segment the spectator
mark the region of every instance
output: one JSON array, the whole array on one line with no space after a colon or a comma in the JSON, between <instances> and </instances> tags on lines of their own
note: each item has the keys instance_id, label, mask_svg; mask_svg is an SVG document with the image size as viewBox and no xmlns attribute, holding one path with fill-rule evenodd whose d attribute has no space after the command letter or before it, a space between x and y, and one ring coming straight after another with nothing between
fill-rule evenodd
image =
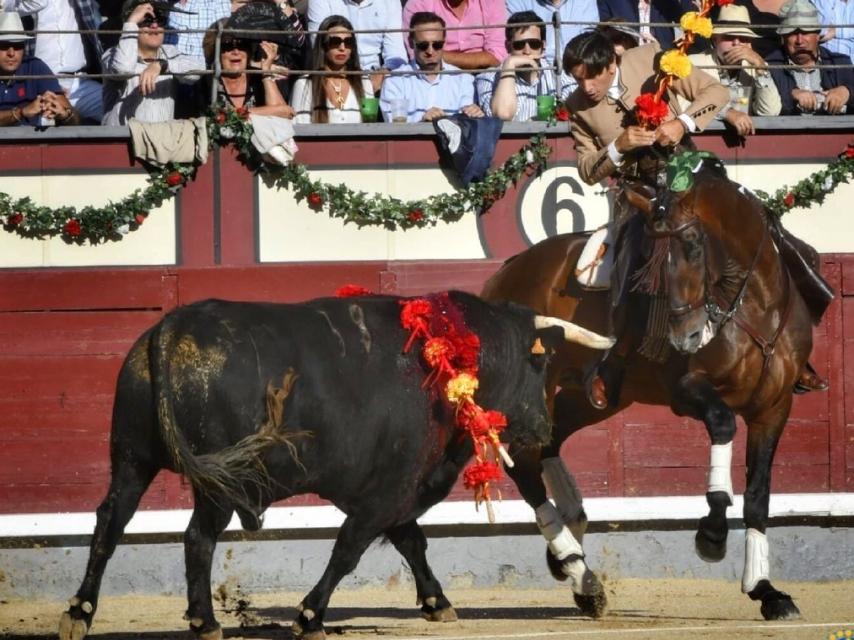
<instances>
[{"instance_id":1,"label":"spectator","mask_svg":"<svg viewBox=\"0 0 854 640\"><path fill-rule=\"evenodd\" d=\"M507 10L511 13L516 13L522 11L534 11L547 26L547 45L544 55L547 65L554 65L561 52L554 49L557 45L562 50L571 39L583 31L592 29L600 19L599 11L592 0L506 0ZM562 24L560 28L560 42L556 38L553 25L555 13ZM568 22L580 22L588 24L564 24Z\"/></svg>"},{"instance_id":2,"label":"spectator","mask_svg":"<svg viewBox=\"0 0 854 640\"><path fill-rule=\"evenodd\" d=\"M847 0L815 0L815 4L818 10L822 25L831 25L822 32L820 40L829 51L846 55L850 58L854 55L854 28L850 27L834 26L835 25L854 25L854 2Z\"/></svg>"},{"instance_id":3,"label":"spectator","mask_svg":"<svg viewBox=\"0 0 854 640\"><path fill-rule=\"evenodd\" d=\"M509 54L502 64L501 69L496 74L480 74L476 81L477 96L481 108L487 116L494 116L505 120L522 122L532 120L537 114L537 96L558 95L562 103L575 87L575 82L565 76L562 79L559 95L552 69L541 69L546 36L546 27L532 11L524 11L510 15L506 29L506 49Z\"/></svg>"},{"instance_id":4,"label":"spectator","mask_svg":"<svg viewBox=\"0 0 854 640\"><path fill-rule=\"evenodd\" d=\"M624 20L619 18L613 18L599 24L595 29L603 34L612 42L618 61L627 50L637 47L643 39L638 31L624 24Z\"/></svg>"},{"instance_id":5,"label":"spectator","mask_svg":"<svg viewBox=\"0 0 854 640\"><path fill-rule=\"evenodd\" d=\"M474 82L469 74L444 74L439 71L458 70L455 66L443 62L445 38L445 21L437 15L429 12L414 13L409 24L410 30L409 43L415 52L415 61L402 66L388 77L383 85L381 97L381 108L387 122L393 122L393 108L400 109L404 105L407 122L431 121L440 117L461 112L471 117L483 117L483 112L474 102Z\"/></svg>"},{"instance_id":6,"label":"spectator","mask_svg":"<svg viewBox=\"0 0 854 640\"><path fill-rule=\"evenodd\" d=\"M369 79L360 75L345 75L345 71L360 72L357 42L351 22L341 15L330 15L320 23L319 30L329 32L315 37L311 69L315 71L328 71L330 75L313 75L299 78L294 87L291 103L296 113L294 120L298 123L357 123L362 121L360 109L361 99L366 96L373 97L373 87Z\"/></svg>"},{"instance_id":7,"label":"spectator","mask_svg":"<svg viewBox=\"0 0 854 640\"><path fill-rule=\"evenodd\" d=\"M199 76L181 76L174 78L166 73L185 73L200 69L196 59L180 53L175 45L164 44L164 27L167 22L167 17L163 9L157 9L152 3L139 0L130 0L124 5L122 34L117 45L105 53L103 66L108 74L133 74L128 79L108 79L104 85L104 104L106 112L103 121L104 126L124 126L131 117L144 122L161 122L173 119L175 111L176 82L193 83L198 82Z\"/></svg>"},{"instance_id":8,"label":"spectator","mask_svg":"<svg viewBox=\"0 0 854 640\"><path fill-rule=\"evenodd\" d=\"M101 20L97 6L90 0L0 0L5 11L34 16L35 28L40 31L65 31L69 33L38 33L35 43L35 56L56 73L70 74L74 76L57 80L74 108L86 122L95 124L100 123L103 112L101 83L86 77L86 73L101 73L101 59L103 52L100 41L94 31L99 27ZM75 32L81 30L93 31L82 35Z\"/></svg>"},{"instance_id":9,"label":"spectator","mask_svg":"<svg viewBox=\"0 0 854 640\"><path fill-rule=\"evenodd\" d=\"M691 54L690 60L729 88L730 100L716 115L743 136L755 134L755 128L750 114L764 116L777 116L781 109L780 95L763 58L753 50L751 44L758 36L750 27L748 10L743 6L730 5L722 8L719 18L714 24L711 40L713 47L712 53ZM742 65L741 69L718 69L714 65ZM683 97L679 102L688 105Z\"/></svg>"},{"instance_id":10,"label":"spectator","mask_svg":"<svg viewBox=\"0 0 854 640\"><path fill-rule=\"evenodd\" d=\"M358 46L360 68L366 70L393 69L408 61L402 30L402 8L399 0L311 0L308 7L308 17L309 31L318 31L321 23L331 15L346 16L354 27ZM374 31L374 33L363 33L363 31ZM376 75L381 79L382 75Z\"/></svg>"},{"instance_id":11,"label":"spectator","mask_svg":"<svg viewBox=\"0 0 854 640\"><path fill-rule=\"evenodd\" d=\"M770 69L781 98L783 115L799 114L835 114L854 113L854 71L850 68L822 68L826 65L851 65L851 59L846 55L834 53L819 45L820 29L818 12L808 0L796 0L783 7L782 21L778 31L782 38L783 50L769 55L766 59L770 65L791 65L787 68Z\"/></svg>"},{"instance_id":12,"label":"spectator","mask_svg":"<svg viewBox=\"0 0 854 640\"><path fill-rule=\"evenodd\" d=\"M678 23L685 12L697 10L692 0L657 0L653 2L649 0L597 0L600 17L604 21L620 18L626 19L630 23L641 23L638 28L642 41L645 43L656 40L664 51L673 48L676 36L674 28L662 26L650 27L648 23Z\"/></svg>"},{"instance_id":13,"label":"spectator","mask_svg":"<svg viewBox=\"0 0 854 640\"><path fill-rule=\"evenodd\" d=\"M173 6L180 11L169 11L168 16L168 33L165 40L166 43L177 47L178 52L196 59L197 68L203 68L205 61L203 43L205 32L210 26L222 18L228 17L232 11L232 5L230 0L177 0Z\"/></svg>"},{"instance_id":14,"label":"spectator","mask_svg":"<svg viewBox=\"0 0 854 640\"><path fill-rule=\"evenodd\" d=\"M55 78L25 79L14 78L0 83L0 126L29 125L37 126L48 124L52 119L57 125L79 124L79 115L72 107ZM0 12L0 31L8 32L0 35L0 75L18 76L39 75L53 75L51 69L39 58L24 58L25 43L33 38L24 33L20 16L15 12Z\"/></svg>"},{"instance_id":15,"label":"spectator","mask_svg":"<svg viewBox=\"0 0 854 640\"><path fill-rule=\"evenodd\" d=\"M780 48L780 41L776 26L780 24L780 8L789 0L735 0L734 4L747 8L751 25L769 25L752 27L759 37L752 42L752 48L764 58ZM713 22L718 20L721 7L715 6L710 14Z\"/></svg>"},{"instance_id":16,"label":"spectator","mask_svg":"<svg viewBox=\"0 0 854 640\"><path fill-rule=\"evenodd\" d=\"M447 33L443 54L445 62L461 69L479 69L497 66L507 56L503 41L502 26L506 23L507 13L504 4L501 0L408 0L403 11L403 24L410 24L414 14L421 12L431 12L439 16L451 28ZM410 36L407 40L407 48L411 59L413 55ZM503 25L497 28L485 29L483 25Z\"/></svg>"}]
</instances>

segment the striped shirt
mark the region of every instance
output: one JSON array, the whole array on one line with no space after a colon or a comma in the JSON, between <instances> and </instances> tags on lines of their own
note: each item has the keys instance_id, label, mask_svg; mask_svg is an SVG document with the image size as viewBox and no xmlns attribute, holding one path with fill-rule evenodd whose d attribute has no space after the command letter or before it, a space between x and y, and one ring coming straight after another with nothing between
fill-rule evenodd
<instances>
[{"instance_id":1,"label":"striped shirt","mask_svg":"<svg viewBox=\"0 0 854 640\"><path fill-rule=\"evenodd\" d=\"M195 30L195 33L166 33L165 43L175 45L180 53L193 57L202 62L203 68L205 59L203 47L204 31L221 18L228 18L231 14L231 5L230 0L188 0L184 3L178 1L174 6L182 10L194 12L195 16L185 13L169 12L168 29L173 30Z\"/></svg>"},{"instance_id":2,"label":"striped shirt","mask_svg":"<svg viewBox=\"0 0 854 640\"><path fill-rule=\"evenodd\" d=\"M531 83L518 74L515 81L517 100L517 109L512 121L519 122L525 122L534 119L537 114L537 97L541 95L556 95L555 74L551 69L539 71L537 80ZM478 75L475 82L478 104L487 116L492 116L491 101L502 70L493 74L489 73L483 73ZM558 102L562 104L577 86L573 78L563 74Z\"/></svg>"}]
</instances>

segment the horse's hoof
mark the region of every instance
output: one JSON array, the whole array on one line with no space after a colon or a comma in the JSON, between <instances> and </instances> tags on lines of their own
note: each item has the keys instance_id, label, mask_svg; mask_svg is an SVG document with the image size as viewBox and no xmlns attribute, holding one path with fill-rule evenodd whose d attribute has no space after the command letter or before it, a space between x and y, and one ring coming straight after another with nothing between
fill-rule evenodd
<instances>
[{"instance_id":1,"label":"horse's hoof","mask_svg":"<svg viewBox=\"0 0 854 640\"><path fill-rule=\"evenodd\" d=\"M553 578L559 581L566 581L568 577L563 571L561 561L556 558L548 546L546 548L546 559L548 568Z\"/></svg>"},{"instance_id":2,"label":"horse's hoof","mask_svg":"<svg viewBox=\"0 0 854 640\"><path fill-rule=\"evenodd\" d=\"M63 612L60 621L58 634L59 640L82 640L87 635L88 626L85 620L72 618L70 612Z\"/></svg>"},{"instance_id":3,"label":"horse's hoof","mask_svg":"<svg viewBox=\"0 0 854 640\"><path fill-rule=\"evenodd\" d=\"M318 629L308 629L309 626L318 626L314 611L305 607L302 603L299 608L300 612L292 625L291 630L294 637L303 640L325 640L326 636L322 626Z\"/></svg>"},{"instance_id":4,"label":"horse's hoof","mask_svg":"<svg viewBox=\"0 0 854 640\"><path fill-rule=\"evenodd\" d=\"M217 626L218 628L203 632L196 632L196 638L199 640L223 640L223 633L221 627Z\"/></svg>"},{"instance_id":5,"label":"horse's hoof","mask_svg":"<svg viewBox=\"0 0 854 640\"><path fill-rule=\"evenodd\" d=\"M712 540L706 535L702 531L698 531L695 537L695 549L699 558L709 563L715 563L719 562L725 558L727 549L726 537L721 541Z\"/></svg>"},{"instance_id":6,"label":"horse's hoof","mask_svg":"<svg viewBox=\"0 0 854 640\"><path fill-rule=\"evenodd\" d=\"M763 600L760 611L765 620L796 620L800 618L800 612L788 594L778 592L774 597Z\"/></svg>"},{"instance_id":7,"label":"horse's hoof","mask_svg":"<svg viewBox=\"0 0 854 640\"><path fill-rule=\"evenodd\" d=\"M603 588L599 592L591 595L573 594L576 605L583 615L595 618L599 618L603 617L607 610L607 597Z\"/></svg>"},{"instance_id":8,"label":"horse's hoof","mask_svg":"<svg viewBox=\"0 0 854 640\"><path fill-rule=\"evenodd\" d=\"M427 610L422 606L422 615L424 619L430 622L455 622L459 619L453 606L449 606L441 609Z\"/></svg>"}]
</instances>

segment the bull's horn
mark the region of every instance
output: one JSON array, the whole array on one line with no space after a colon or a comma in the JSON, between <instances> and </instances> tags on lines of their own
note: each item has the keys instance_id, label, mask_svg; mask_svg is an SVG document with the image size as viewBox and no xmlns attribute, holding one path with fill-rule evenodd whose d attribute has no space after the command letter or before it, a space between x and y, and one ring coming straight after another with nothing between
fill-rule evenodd
<instances>
[{"instance_id":1,"label":"bull's horn","mask_svg":"<svg viewBox=\"0 0 854 640\"><path fill-rule=\"evenodd\" d=\"M594 349L609 349L615 343L615 339L603 336L568 321L553 317L538 315L535 318L535 328L539 329L543 329L551 327L562 327L565 339L570 342L575 342Z\"/></svg>"}]
</instances>

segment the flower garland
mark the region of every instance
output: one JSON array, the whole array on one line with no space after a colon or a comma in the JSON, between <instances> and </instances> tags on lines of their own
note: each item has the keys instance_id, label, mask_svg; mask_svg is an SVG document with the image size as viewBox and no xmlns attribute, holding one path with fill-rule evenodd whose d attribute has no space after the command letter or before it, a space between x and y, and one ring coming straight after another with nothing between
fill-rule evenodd
<instances>
[{"instance_id":1,"label":"flower garland","mask_svg":"<svg viewBox=\"0 0 854 640\"><path fill-rule=\"evenodd\" d=\"M359 226L381 226L391 230L435 226L439 221L450 222L458 220L468 211L485 212L524 176L537 174L544 169L551 150L543 135L536 135L499 168L492 169L483 180L450 194L439 194L417 200L403 200L382 194L353 190L343 184L333 184L311 179L304 164L292 163L285 167L266 162L251 143L253 129L246 108L213 111L207 121L208 133L211 147L232 144L237 148L240 160L255 173L263 174L271 186L283 189L292 188L297 201L307 201L310 207ZM195 174L197 166L192 164L172 164L150 172L147 188L137 190L120 200L101 207L86 206L79 209L69 206L54 208L37 205L28 197L16 199L5 193L0 193L0 222L6 230L28 238L60 237L69 242L94 244L118 240L141 225L151 210L160 206L182 188Z\"/></svg>"}]
</instances>

